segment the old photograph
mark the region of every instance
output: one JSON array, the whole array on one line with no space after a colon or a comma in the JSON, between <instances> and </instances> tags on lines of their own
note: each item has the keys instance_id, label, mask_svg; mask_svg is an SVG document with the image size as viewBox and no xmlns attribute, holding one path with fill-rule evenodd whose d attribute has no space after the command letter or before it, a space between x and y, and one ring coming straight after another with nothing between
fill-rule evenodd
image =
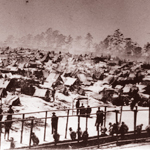
<instances>
[{"instance_id":1,"label":"old photograph","mask_svg":"<svg viewBox=\"0 0 150 150\"><path fill-rule=\"evenodd\" d=\"M25 150L71 149L82 150L150 150L150 7L150 0L0 0L0 150L8 150L12 149Z\"/></svg>"}]
</instances>

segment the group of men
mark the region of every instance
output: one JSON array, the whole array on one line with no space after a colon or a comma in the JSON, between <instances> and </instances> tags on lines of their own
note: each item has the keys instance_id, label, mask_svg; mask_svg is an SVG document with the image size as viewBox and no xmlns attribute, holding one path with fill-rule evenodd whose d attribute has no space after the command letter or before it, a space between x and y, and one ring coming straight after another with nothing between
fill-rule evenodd
<instances>
[{"instance_id":1,"label":"group of men","mask_svg":"<svg viewBox=\"0 0 150 150\"><path fill-rule=\"evenodd\" d=\"M70 138L73 140L75 140L78 135L78 139L81 140L83 140L83 142L86 146L88 138L89 135L86 129L82 134L81 128L79 127L77 131L78 132L72 131L74 130L70 127L69 129L70 133ZM77 136L76 137L76 135L77 135Z\"/></svg>"},{"instance_id":2,"label":"group of men","mask_svg":"<svg viewBox=\"0 0 150 150\"><path fill-rule=\"evenodd\" d=\"M76 102L77 115L81 114L79 115L85 117L87 117L85 116L90 117L91 112L91 108L88 104L87 108L84 107L83 102L81 106L80 107L80 103L79 98Z\"/></svg>"}]
</instances>

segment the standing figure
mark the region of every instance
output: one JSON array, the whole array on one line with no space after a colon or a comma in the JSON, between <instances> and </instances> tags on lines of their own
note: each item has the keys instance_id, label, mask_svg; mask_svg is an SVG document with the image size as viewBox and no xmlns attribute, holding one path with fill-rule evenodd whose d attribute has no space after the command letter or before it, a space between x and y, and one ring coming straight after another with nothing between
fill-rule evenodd
<instances>
[{"instance_id":1,"label":"standing figure","mask_svg":"<svg viewBox=\"0 0 150 150\"><path fill-rule=\"evenodd\" d=\"M8 109L7 113L11 113L7 116L7 120L12 120L12 115L14 112L13 108L12 110L12 105L10 105L9 107L9 111Z\"/></svg>"},{"instance_id":2,"label":"standing figure","mask_svg":"<svg viewBox=\"0 0 150 150\"><path fill-rule=\"evenodd\" d=\"M87 145L88 137L89 135L87 131L84 131L82 137L84 146L85 145L86 146Z\"/></svg>"},{"instance_id":3,"label":"standing figure","mask_svg":"<svg viewBox=\"0 0 150 150\"><path fill-rule=\"evenodd\" d=\"M53 103L55 100L55 92L56 94L55 86L52 91L52 93Z\"/></svg>"},{"instance_id":4,"label":"standing figure","mask_svg":"<svg viewBox=\"0 0 150 150\"><path fill-rule=\"evenodd\" d=\"M86 108L87 117L90 117L91 112L91 108L88 104L87 110Z\"/></svg>"},{"instance_id":5,"label":"standing figure","mask_svg":"<svg viewBox=\"0 0 150 150\"><path fill-rule=\"evenodd\" d=\"M126 134L128 131L128 127L123 121L120 127L121 140L122 139L124 139L125 132Z\"/></svg>"},{"instance_id":6,"label":"standing figure","mask_svg":"<svg viewBox=\"0 0 150 150\"><path fill-rule=\"evenodd\" d=\"M69 129L70 133L70 136L72 140L75 140L76 138L76 133L72 130L71 126Z\"/></svg>"},{"instance_id":7,"label":"standing figure","mask_svg":"<svg viewBox=\"0 0 150 150\"><path fill-rule=\"evenodd\" d=\"M39 140L37 136L36 136L34 132L32 132L31 135L31 139L33 143L33 146L35 146L39 144Z\"/></svg>"},{"instance_id":8,"label":"standing figure","mask_svg":"<svg viewBox=\"0 0 150 150\"><path fill-rule=\"evenodd\" d=\"M5 128L4 139L6 139L6 133L7 135L7 140L9 140L9 132L11 128L12 122L9 120L5 120L5 124L4 122Z\"/></svg>"},{"instance_id":9,"label":"standing figure","mask_svg":"<svg viewBox=\"0 0 150 150\"><path fill-rule=\"evenodd\" d=\"M51 113L53 114L51 120L52 130L52 134L54 134L54 130L57 134L58 119L58 118L55 114L55 112Z\"/></svg>"},{"instance_id":10,"label":"standing figure","mask_svg":"<svg viewBox=\"0 0 150 150\"><path fill-rule=\"evenodd\" d=\"M77 115L79 114L79 110L80 104L79 98L76 103Z\"/></svg>"},{"instance_id":11,"label":"standing figure","mask_svg":"<svg viewBox=\"0 0 150 150\"><path fill-rule=\"evenodd\" d=\"M96 121L95 125L97 128L97 132L99 129L99 124L102 128L103 122L103 118L104 116L103 111L100 110L100 107L98 107L98 109L96 113Z\"/></svg>"},{"instance_id":12,"label":"standing figure","mask_svg":"<svg viewBox=\"0 0 150 150\"><path fill-rule=\"evenodd\" d=\"M82 104L80 108L80 115L83 116L85 115L85 109L83 103Z\"/></svg>"},{"instance_id":13,"label":"standing figure","mask_svg":"<svg viewBox=\"0 0 150 150\"><path fill-rule=\"evenodd\" d=\"M80 140L82 139L82 132L80 126L79 128L76 133L77 133L79 141Z\"/></svg>"},{"instance_id":14,"label":"standing figure","mask_svg":"<svg viewBox=\"0 0 150 150\"><path fill-rule=\"evenodd\" d=\"M109 122L109 135L112 135L112 132L113 126L111 122Z\"/></svg>"}]
</instances>

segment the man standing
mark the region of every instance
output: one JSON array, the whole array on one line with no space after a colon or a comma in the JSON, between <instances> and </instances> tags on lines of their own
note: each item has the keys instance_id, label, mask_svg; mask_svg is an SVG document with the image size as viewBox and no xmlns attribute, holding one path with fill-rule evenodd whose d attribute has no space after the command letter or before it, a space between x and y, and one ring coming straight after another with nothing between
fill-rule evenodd
<instances>
[{"instance_id":1,"label":"man standing","mask_svg":"<svg viewBox=\"0 0 150 150\"><path fill-rule=\"evenodd\" d=\"M87 117L90 117L91 112L91 108L88 104L87 110L86 108Z\"/></svg>"},{"instance_id":2,"label":"man standing","mask_svg":"<svg viewBox=\"0 0 150 150\"><path fill-rule=\"evenodd\" d=\"M77 115L79 114L79 109L80 103L79 98L76 103Z\"/></svg>"},{"instance_id":3,"label":"man standing","mask_svg":"<svg viewBox=\"0 0 150 150\"><path fill-rule=\"evenodd\" d=\"M9 111L8 109L7 113L11 113L7 116L7 120L12 120L12 115L14 112L13 108L12 110L12 105L10 105L9 107Z\"/></svg>"},{"instance_id":4,"label":"man standing","mask_svg":"<svg viewBox=\"0 0 150 150\"><path fill-rule=\"evenodd\" d=\"M128 131L128 127L123 121L122 124L120 127L121 140L122 139L124 139L125 132L126 134Z\"/></svg>"},{"instance_id":5,"label":"man standing","mask_svg":"<svg viewBox=\"0 0 150 150\"><path fill-rule=\"evenodd\" d=\"M10 105L9 108L10 109L6 112L11 114L7 115L7 120L12 120L12 115L14 112L13 108L12 110L12 105ZM9 122L10 126L12 125L12 121Z\"/></svg>"},{"instance_id":6,"label":"man standing","mask_svg":"<svg viewBox=\"0 0 150 150\"><path fill-rule=\"evenodd\" d=\"M55 100L55 95L56 91L54 86L52 92L53 103Z\"/></svg>"},{"instance_id":7,"label":"man standing","mask_svg":"<svg viewBox=\"0 0 150 150\"><path fill-rule=\"evenodd\" d=\"M52 134L54 134L54 132L57 133L58 119L58 118L55 114L55 112L51 113L53 114L51 120L52 130Z\"/></svg>"},{"instance_id":8,"label":"man standing","mask_svg":"<svg viewBox=\"0 0 150 150\"><path fill-rule=\"evenodd\" d=\"M95 126L97 127L97 131L99 130L99 126L100 124L102 128L103 122L103 115L104 117L103 111L100 110L100 107L98 107L98 109L96 113L96 121Z\"/></svg>"},{"instance_id":9,"label":"man standing","mask_svg":"<svg viewBox=\"0 0 150 150\"><path fill-rule=\"evenodd\" d=\"M84 117L85 115L85 108L83 104L83 102L80 108L80 115Z\"/></svg>"}]
</instances>

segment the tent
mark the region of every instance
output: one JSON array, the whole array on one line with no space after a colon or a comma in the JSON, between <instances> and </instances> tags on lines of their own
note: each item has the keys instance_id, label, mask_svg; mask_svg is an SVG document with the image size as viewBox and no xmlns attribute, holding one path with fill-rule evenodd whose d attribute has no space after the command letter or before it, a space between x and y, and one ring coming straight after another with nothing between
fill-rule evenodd
<instances>
[{"instance_id":1,"label":"tent","mask_svg":"<svg viewBox=\"0 0 150 150\"><path fill-rule=\"evenodd\" d=\"M0 96L1 98L7 96L7 93L5 88L0 88Z\"/></svg>"},{"instance_id":2,"label":"tent","mask_svg":"<svg viewBox=\"0 0 150 150\"><path fill-rule=\"evenodd\" d=\"M64 85L68 86L72 86L76 81L77 79L76 78L66 77L61 76L62 79L64 83Z\"/></svg>"},{"instance_id":3,"label":"tent","mask_svg":"<svg viewBox=\"0 0 150 150\"><path fill-rule=\"evenodd\" d=\"M80 83L81 81L83 85L91 85L91 82L87 80L87 78L85 74L81 73L80 73L78 74L77 75L77 76L80 81Z\"/></svg>"},{"instance_id":4,"label":"tent","mask_svg":"<svg viewBox=\"0 0 150 150\"><path fill-rule=\"evenodd\" d=\"M40 85L41 87L46 88L51 88L54 83L57 84L58 81L61 80L60 74L54 73L50 73L46 80L45 81L43 85Z\"/></svg>"},{"instance_id":5,"label":"tent","mask_svg":"<svg viewBox=\"0 0 150 150\"><path fill-rule=\"evenodd\" d=\"M44 89L36 88L35 92L34 92L33 96L42 98L46 100L47 101L49 101L50 97L50 91L48 89Z\"/></svg>"},{"instance_id":6,"label":"tent","mask_svg":"<svg viewBox=\"0 0 150 150\"><path fill-rule=\"evenodd\" d=\"M20 98L16 95L8 95L5 100L4 103L8 105L18 106L21 105L20 100Z\"/></svg>"},{"instance_id":7,"label":"tent","mask_svg":"<svg viewBox=\"0 0 150 150\"><path fill-rule=\"evenodd\" d=\"M10 82L10 80L6 80L3 78L1 79L0 80L0 88L5 88L5 90L8 86Z\"/></svg>"}]
</instances>

